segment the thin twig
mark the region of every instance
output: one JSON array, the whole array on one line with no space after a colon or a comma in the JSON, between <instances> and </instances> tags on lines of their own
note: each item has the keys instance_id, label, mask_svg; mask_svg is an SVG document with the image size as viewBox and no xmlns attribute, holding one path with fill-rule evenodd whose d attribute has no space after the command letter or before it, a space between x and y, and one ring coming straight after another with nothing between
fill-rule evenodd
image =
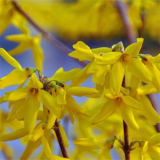
<instances>
[{"instance_id":1,"label":"thin twig","mask_svg":"<svg viewBox=\"0 0 160 160\"><path fill-rule=\"evenodd\" d=\"M124 120L123 121L124 138L124 142L123 149L125 156L125 160L130 160L130 149L129 140L129 136L128 127ZM126 76L124 76L122 84L123 87L126 88L125 77Z\"/></svg>"},{"instance_id":2,"label":"thin twig","mask_svg":"<svg viewBox=\"0 0 160 160\"><path fill-rule=\"evenodd\" d=\"M72 52L72 50L60 41L54 37L49 33L46 31L41 27L26 13L19 5L16 1L12 1L12 3L16 10L18 12L25 18L26 18L29 23L33 26L40 32L41 32L44 38L53 44L60 49L65 53L67 54L71 52ZM83 66L86 66L86 63L81 61L78 61L77 59L73 59Z\"/></svg>"},{"instance_id":3,"label":"thin twig","mask_svg":"<svg viewBox=\"0 0 160 160\"><path fill-rule=\"evenodd\" d=\"M54 129L59 143L59 145L61 149L62 154L64 158L68 158L68 155L64 145L62 137L60 132L59 125L58 121L56 119L55 123L54 127L55 125L55 129Z\"/></svg>"},{"instance_id":4,"label":"thin twig","mask_svg":"<svg viewBox=\"0 0 160 160\"><path fill-rule=\"evenodd\" d=\"M127 38L130 44L131 43L136 42L136 34L131 23L131 21L127 15L128 15L127 5L121 0L117 0L115 4L115 6L116 6L118 10L124 25L127 37Z\"/></svg>"}]
</instances>

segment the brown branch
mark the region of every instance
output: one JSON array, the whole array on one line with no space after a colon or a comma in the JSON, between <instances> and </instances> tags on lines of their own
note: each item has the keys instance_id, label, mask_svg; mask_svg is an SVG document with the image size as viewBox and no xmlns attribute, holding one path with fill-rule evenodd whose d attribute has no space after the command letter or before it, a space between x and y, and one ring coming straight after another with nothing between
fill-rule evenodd
<instances>
[{"instance_id":1,"label":"brown branch","mask_svg":"<svg viewBox=\"0 0 160 160\"><path fill-rule=\"evenodd\" d=\"M66 150L64 145L62 137L60 132L59 125L58 121L56 119L54 127L56 128L54 129L59 143L59 145L61 149L62 154L64 158L69 158Z\"/></svg>"},{"instance_id":2,"label":"brown branch","mask_svg":"<svg viewBox=\"0 0 160 160\"><path fill-rule=\"evenodd\" d=\"M130 160L130 149L129 140L129 136L128 127L124 120L123 121L124 138L124 142L123 149L125 156L125 160ZM126 76L124 76L122 84L123 87L126 88L125 77Z\"/></svg>"},{"instance_id":3,"label":"brown branch","mask_svg":"<svg viewBox=\"0 0 160 160\"><path fill-rule=\"evenodd\" d=\"M123 121L123 125L124 135L124 144L123 149L125 156L125 160L130 160L130 151L129 138L128 127L126 123L124 122L126 121Z\"/></svg>"},{"instance_id":4,"label":"brown branch","mask_svg":"<svg viewBox=\"0 0 160 160\"><path fill-rule=\"evenodd\" d=\"M51 34L46 31L35 22L26 12L22 9L21 8L17 2L16 1L12 1L12 3L16 10L18 12L33 26L40 32L41 32L44 38L50 42L63 51L63 52L67 54L71 52L72 52L72 50L60 41L52 36ZM83 66L86 66L86 63L84 62L78 61L77 59L73 59Z\"/></svg>"},{"instance_id":5,"label":"brown branch","mask_svg":"<svg viewBox=\"0 0 160 160\"><path fill-rule=\"evenodd\" d=\"M131 43L136 42L136 34L131 23L131 21L127 15L128 15L128 11L127 6L122 0L117 0L115 4L115 6L116 6L118 10L120 15L123 22L127 37L127 38L130 44Z\"/></svg>"}]
</instances>

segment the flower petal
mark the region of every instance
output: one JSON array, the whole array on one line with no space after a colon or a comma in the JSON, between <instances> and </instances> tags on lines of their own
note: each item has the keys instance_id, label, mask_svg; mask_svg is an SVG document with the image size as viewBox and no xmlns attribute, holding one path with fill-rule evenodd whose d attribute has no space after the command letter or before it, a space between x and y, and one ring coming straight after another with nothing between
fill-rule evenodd
<instances>
[{"instance_id":1,"label":"flower petal","mask_svg":"<svg viewBox=\"0 0 160 160\"><path fill-rule=\"evenodd\" d=\"M35 141L28 141L27 145L25 149L20 158L20 160L24 160L25 158L25 160L29 159L29 158L36 149L40 146L42 142L41 143L41 139L38 139L38 140L34 142Z\"/></svg>"},{"instance_id":2,"label":"flower petal","mask_svg":"<svg viewBox=\"0 0 160 160\"><path fill-rule=\"evenodd\" d=\"M142 108L142 104L133 98L129 96L123 96L120 98L122 98L125 104L135 109L141 109Z\"/></svg>"},{"instance_id":3,"label":"flower petal","mask_svg":"<svg viewBox=\"0 0 160 160\"><path fill-rule=\"evenodd\" d=\"M43 88L43 86L42 82L39 81L35 73L33 73L32 76L27 83L27 87L34 88L39 88L39 89Z\"/></svg>"},{"instance_id":4,"label":"flower petal","mask_svg":"<svg viewBox=\"0 0 160 160\"><path fill-rule=\"evenodd\" d=\"M156 87L152 84L146 84L148 85L144 85L137 89L137 93L140 95L145 95L155 93L157 93L157 88L154 88Z\"/></svg>"},{"instance_id":5,"label":"flower petal","mask_svg":"<svg viewBox=\"0 0 160 160\"><path fill-rule=\"evenodd\" d=\"M139 53L143 43L144 39L142 38L137 38L137 42L130 45L125 49L124 53L129 54L133 57L136 57Z\"/></svg>"},{"instance_id":6,"label":"flower petal","mask_svg":"<svg viewBox=\"0 0 160 160\"><path fill-rule=\"evenodd\" d=\"M27 100L26 101L26 108L24 116L24 125L26 129L30 132L34 129L36 123L38 112L40 106L40 102L39 104L37 97L36 99L36 96L29 96Z\"/></svg>"},{"instance_id":7,"label":"flower petal","mask_svg":"<svg viewBox=\"0 0 160 160\"><path fill-rule=\"evenodd\" d=\"M142 108L142 112L146 118L147 118L150 123L154 125L158 123L159 121L160 123L160 117L156 111L154 110L150 101L146 96L137 96L137 100L141 103L143 107Z\"/></svg>"},{"instance_id":8,"label":"flower petal","mask_svg":"<svg viewBox=\"0 0 160 160\"><path fill-rule=\"evenodd\" d=\"M106 102L100 111L95 117L92 121L92 123L93 125L98 123L106 119L112 114L113 114L113 113L115 110L116 106L113 100L108 100L110 101Z\"/></svg>"},{"instance_id":9,"label":"flower petal","mask_svg":"<svg viewBox=\"0 0 160 160\"><path fill-rule=\"evenodd\" d=\"M79 68L75 68L69 71L63 71L63 68L61 68L63 67L59 68L56 72L50 79L54 79L62 82L66 82L74 79L74 77L82 70Z\"/></svg>"},{"instance_id":10,"label":"flower petal","mask_svg":"<svg viewBox=\"0 0 160 160\"><path fill-rule=\"evenodd\" d=\"M16 69L11 72L11 73L4 77L0 79L0 89L3 89L9 86L20 84L27 80L27 79L30 75L30 73L25 69Z\"/></svg>"},{"instance_id":11,"label":"flower petal","mask_svg":"<svg viewBox=\"0 0 160 160\"><path fill-rule=\"evenodd\" d=\"M60 111L61 113L60 109L60 106L57 104L56 99L52 97L49 93L43 90L40 90L39 99L39 101L43 103L47 109L58 117L60 116Z\"/></svg>"},{"instance_id":12,"label":"flower petal","mask_svg":"<svg viewBox=\"0 0 160 160\"><path fill-rule=\"evenodd\" d=\"M128 63L127 68L130 72L136 76L141 80L146 83L150 83L152 80L152 76L150 72L146 66L138 59L132 58L132 60Z\"/></svg>"},{"instance_id":13,"label":"flower petal","mask_svg":"<svg viewBox=\"0 0 160 160\"><path fill-rule=\"evenodd\" d=\"M18 61L16 60L11 56L2 48L0 48L0 55L11 65L17 69L22 69L22 68Z\"/></svg>"},{"instance_id":14,"label":"flower petal","mask_svg":"<svg viewBox=\"0 0 160 160\"><path fill-rule=\"evenodd\" d=\"M136 121L135 120L131 107L128 106L124 104L121 106L121 114L125 122L125 124L126 122L128 126L135 130L138 130L139 128L139 127Z\"/></svg>"},{"instance_id":15,"label":"flower petal","mask_svg":"<svg viewBox=\"0 0 160 160\"><path fill-rule=\"evenodd\" d=\"M155 145L159 143L160 143L160 133L157 133L155 134L150 138L149 143L151 145Z\"/></svg>"},{"instance_id":16,"label":"flower petal","mask_svg":"<svg viewBox=\"0 0 160 160\"><path fill-rule=\"evenodd\" d=\"M67 90L67 94L68 94L81 97L81 96L85 96L99 93L99 91L97 91L97 90L93 88L83 87L71 87Z\"/></svg>"},{"instance_id":17,"label":"flower petal","mask_svg":"<svg viewBox=\"0 0 160 160\"><path fill-rule=\"evenodd\" d=\"M2 135L0 135L0 141L10 141L18 139L23 137L27 135L28 135L28 131L24 128L20 128L22 129L19 129L11 133L6 134Z\"/></svg>"},{"instance_id":18,"label":"flower petal","mask_svg":"<svg viewBox=\"0 0 160 160\"><path fill-rule=\"evenodd\" d=\"M119 61L116 63L115 63L111 71L110 84L110 90L114 95L118 95L120 91L124 75L124 65Z\"/></svg>"},{"instance_id":19,"label":"flower petal","mask_svg":"<svg viewBox=\"0 0 160 160\"><path fill-rule=\"evenodd\" d=\"M55 122L57 118L54 113L50 112L49 117L48 115L48 119L47 126L46 124L47 129L51 129L54 125Z\"/></svg>"}]
</instances>

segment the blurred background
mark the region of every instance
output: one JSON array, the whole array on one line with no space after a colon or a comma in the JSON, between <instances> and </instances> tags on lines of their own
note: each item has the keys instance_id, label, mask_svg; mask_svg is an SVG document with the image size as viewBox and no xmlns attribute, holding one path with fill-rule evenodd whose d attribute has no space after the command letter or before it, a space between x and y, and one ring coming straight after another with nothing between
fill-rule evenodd
<instances>
[{"instance_id":1,"label":"blurred background","mask_svg":"<svg viewBox=\"0 0 160 160\"><path fill-rule=\"evenodd\" d=\"M125 47L134 42L135 42L137 37L144 37L144 43L141 53L155 55L160 53L160 0L40 0L17 0L21 8L32 18L35 23L49 33L60 42L69 48L70 52L73 50L72 45L81 40L87 44L90 48L105 47L110 47L114 44L122 41ZM83 68L83 66L63 52L61 48L57 47L53 43L48 41L42 37L41 46L43 49L45 59L43 65L44 69L43 74L48 77L51 77L55 72L55 71L61 67L66 71L76 68ZM16 47L18 43L7 41L5 37L10 35L23 33L15 25L14 21L11 21L5 29L0 35L0 48L3 48L8 51ZM3 156L5 155L1 151L0 155L0 159L18 159L22 153L25 147L23 144L27 143L27 138L22 141L24 142L18 140L4 143L7 145L9 154L12 155L12 158ZM30 49L22 53L14 56L24 68L31 67L35 67L32 52ZM0 57L0 78L11 72L14 69L4 59ZM70 146L67 152L71 153L73 148L72 140L74 127L68 130L64 120L62 123L70 140ZM25 23L30 29L30 35L42 35L31 23ZM5 92L18 88L15 86L13 87L9 87L3 90L0 90L0 96L3 96ZM90 77L82 86L94 87ZM0 104L2 110L6 113L8 112L8 103ZM54 154L60 154L59 147L55 141L54 146ZM2 10L0 7L0 26L6 25L1 22L3 18ZM118 159L116 153L111 151L114 160ZM160 105L160 95L156 94L156 100ZM87 98L75 98L80 103ZM34 159L41 149L40 147L32 157ZM11 132L13 128L7 128L6 132ZM68 127L71 128L70 122L67 123Z\"/></svg>"}]
</instances>

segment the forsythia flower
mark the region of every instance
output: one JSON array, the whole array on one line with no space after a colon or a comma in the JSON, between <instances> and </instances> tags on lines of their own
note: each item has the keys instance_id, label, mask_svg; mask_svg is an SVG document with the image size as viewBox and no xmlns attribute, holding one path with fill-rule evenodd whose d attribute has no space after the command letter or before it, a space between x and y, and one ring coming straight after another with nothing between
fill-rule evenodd
<instances>
[{"instance_id":1,"label":"forsythia flower","mask_svg":"<svg viewBox=\"0 0 160 160\"><path fill-rule=\"evenodd\" d=\"M38 69L30 68L23 69L21 66L18 61L17 61L7 53L4 49L0 48L0 55L11 65L17 69L14 69L11 73L4 77L0 79L0 88L3 89L9 86L14 85L21 84L25 82L31 75L33 73Z\"/></svg>"},{"instance_id":2,"label":"forsythia flower","mask_svg":"<svg viewBox=\"0 0 160 160\"><path fill-rule=\"evenodd\" d=\"M141 155L141 160L150 160L155 159L153 160L158 160L160 156L160 133L156 133L158 134L155 134L147 141L141 143L142 147L141 145L142 148Z\"/></svg>"},{"instance_id":3,"label":"forsythia flower","mask_svg":"<svg viewBox=\"0 0 160 160\"><path fill-rule=\"evenodd\" d=\"M93 124L95 124L102 121L107 118L112 114L118 109L120 111L121 115L126 123L132 128L137 130L139 127L134 117L131 107L134 109L140 109L142 107L141 103L140 103L131 97L127 95L126 95L122 92L121 91L118 95L114 95L114 93L106 91L108 92L104 93L104 96L108 99L105 104L102 104L103 106L100 111L93 120L92 123Z\"/></svg>"},{"instance_id":4,"label":"forsythia flower","mask_svg":"<svg viewBox=\"0 0 160 160\"><path fill-rule=\"evenodd\" d=\"M19 54L25 51L30 48L32 49L34 59L36 67L40 70L42 71L42 65L44 58L42 48L40 46L41 37L39 36L30 37L29 34L22 34L18 35L15 35L7 36L6 39L14 42L18 42L21 43L17 47L10 51L9 52L10 55L14 55Z\"/></svg>"}]
</instances>

